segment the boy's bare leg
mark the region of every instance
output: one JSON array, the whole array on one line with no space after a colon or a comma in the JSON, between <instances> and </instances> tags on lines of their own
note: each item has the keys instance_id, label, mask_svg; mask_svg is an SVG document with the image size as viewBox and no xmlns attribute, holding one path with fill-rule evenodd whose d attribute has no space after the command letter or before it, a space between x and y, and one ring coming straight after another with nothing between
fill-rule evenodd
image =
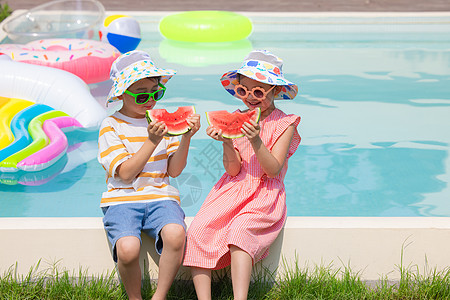
<instances>
[{"instance_id":1,"label":"boy's bare leg","mask_svg":"<svg viewBox=\"0 0 450 300\"><path fill-rule=\"evenodd\" d=\"M142 299L141 292L141 270L139 264L140 241L137 237L133 236L127 236L119 239L116 243L116 248L118 259L118 267L120 276L123 283L128 296L130 300L138 299Z\"/></svg>"},{"instance_id":2,"label":"boy's bare leg","mask_svg":"<svg viewBox=\"0 0 450 300\"><path fill-rule=\"evenodd\" d=\"M163 248L159 262L159 271L157 287L152 299L165 299L166 296L172 284L182 262L184 253L185 239L185 231L182 225L176 224L166 224L161 231L161 236L163 243Z\"/></svg>"},{"instance_id":3,"label":"boy's bare leg","mask_svg":"<svg viewBox=\"0 0 450 300\"><path fill-rule=\"evenodd\" d=\"M211 270L209 269L199 268L195 267L191 267L191 272L198 300L211 300Z\"/></svg>"},{"instance_id":4,"label":"boy's bare leg","mask_svg":"<svg viewBox=\"0 0 450 300\"><path fill-rule=\"evenodd\" d=\"M231 260L231 272L234 300L248 299L247 298L251 276L252 266L252 259L250 255L246 252L240 248L230 244Z\"/></svg>"}]
</instances>

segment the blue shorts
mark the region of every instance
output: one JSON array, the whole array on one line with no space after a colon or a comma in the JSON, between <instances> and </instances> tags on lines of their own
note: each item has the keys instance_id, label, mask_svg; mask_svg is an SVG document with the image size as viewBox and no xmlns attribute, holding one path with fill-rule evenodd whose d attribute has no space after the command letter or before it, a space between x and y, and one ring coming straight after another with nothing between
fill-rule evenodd
<instances>
[{"instance_id":1,"label":"blue shorts","mask_svg":"<svg viewBox=\"0 0 450 300\"><path fill-rule=\"evenodd\" d=\"M107 233L108 239L112 247L113 258L116 263L117 261L116 243L118 239L127 236L136 236L142 243L141 236L142 231L151 237L155 239L155 247L158 254L162 254L163 242L159 233L166 224L180 224L186 231L186 225L184 221L185 215L179 204L171 200L158 201L143 203L134 203L113 205L102 208L104 215L103 221L105 229Z\"/></svg>"}]
</instances>

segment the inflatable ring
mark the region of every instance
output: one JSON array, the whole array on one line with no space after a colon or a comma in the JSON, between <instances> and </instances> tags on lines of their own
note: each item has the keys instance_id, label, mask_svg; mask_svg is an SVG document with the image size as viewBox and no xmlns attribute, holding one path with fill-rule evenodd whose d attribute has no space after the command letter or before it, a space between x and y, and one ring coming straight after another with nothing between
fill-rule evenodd
<instances>
[{"instance_id":1,"label":"inflatable ring","mask_svg":"<svg viewBox=\"0 0 450 300\"><path fill-rule=\"evenodd\" d=\"M226 42L239 40L247 38L250 34L252 30L252 24L249 18L237 13L225 11L190 11L169 15L163 18L159 24L159 29L162 35L168 39L187 42Z\"/></svg>"},{"instance_id":2,"label":"inflatable ring","mask_svg":"<svg viewBox=\"0 0 450 300\"><path fill-rule=\"evenodd\" d=\"M43 39L41 40L33 41L24 45L16 44L6 44L0 45L0 52L9 55L13 60L26 63L51 67L61 69L72 73L84 80L88 84L109 80L109 74L112 63L121 53L113 46L107 43L92 40L78 39Z\"/></svg>"}]
</instances>

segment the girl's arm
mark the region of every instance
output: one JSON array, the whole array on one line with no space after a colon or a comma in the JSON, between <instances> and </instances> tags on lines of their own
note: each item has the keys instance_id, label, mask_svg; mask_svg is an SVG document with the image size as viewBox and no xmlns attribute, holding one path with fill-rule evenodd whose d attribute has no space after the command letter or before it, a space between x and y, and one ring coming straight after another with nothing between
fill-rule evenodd
<instances>
[{"instance_id":1,"label":"girl's arm","mask_svg":"<svg viewBox=\"0 0 450 300\"><path fill-rule=\"evenodd\" d=\"M130 158L117 167L116 173L121 180L126 183L131 183L139 174L143 169L159 143L167 132L167 129L164 123L160 122L156 123L152 122L148 125L147 129L149 136L145 141L142 147Z\"/></svg>"},{"instance_id":2,"label":"girl's arm","mask_svg":"<svg viewBox=\"0 0 450 300\"><path fill-rule=\"evenodd\" d=\"M191 129L186 133L182 137L179 147L173 155L169 157L168 164L168 173L171 177L175 177L179 176L185 167L186 166L189 147L192 136L199 130L200 126L200 115L194 113L187 121Z\"/></svg>"},{"instance_id":3,"label":"girl's arm","mask_svg":"<svg viewBox=\"0 0 450 300\"><path fill-rule=\"evenodd\" d=\"M224 141L223 144L223 164L225 169L228 174L232 176L236 176L240 171L241 167L241 159L239 154L235 149L231 140L228 139L228 141Z\"/></svg>"},{"instance_id":4,"label":"girl's arm","mask_svg":"<svg viewBox=\"0 0 450 300\"><path fill-rule=\"evenodd\" d=\"M211 126L209 126L206 131L207 135L214 139L222 142L223 146L223 163L225 170L228 174L232 176L236 176L240 172L241 164L241 158L238 152L234 148L232 140L222 137L222 130L218 130Z\"/></svg>"},{"instance_id":5,"label":"girl's arm","mask_svg":"<svg viewBox=\"0 0 450 300\"><path fill-rule=\"evenodd\" d=\"M295 130L294 125L290 125L278 139L274 145L271 151L264 145L259 135L260 129L259 125L252 120L251 123L244 123L243 132L250 142L261 166L268 177L276 177L280 172L284 165Z\"/></svg>"}]
</instances>

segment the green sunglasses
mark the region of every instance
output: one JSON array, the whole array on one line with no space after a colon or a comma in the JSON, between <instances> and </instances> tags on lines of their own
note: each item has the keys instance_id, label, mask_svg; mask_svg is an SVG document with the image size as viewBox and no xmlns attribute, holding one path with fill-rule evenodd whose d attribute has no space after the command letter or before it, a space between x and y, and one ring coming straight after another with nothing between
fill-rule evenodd
<instances>
[{"instance_id":1,"label":"green sunglasses","mask_svg":"<svg viewBox=\"0 0 450 300\"><path fill-rule=\"evenodd\" d=\"M135 94L127 90L126 89L124 93L134 97L135 101L135 103L141 105L147 103L152 97L154 101L159 101L164 96L166 88L163 84L159 83L158 82L158 86L162 88L150 93L139 93Z\"/></svg>"}]
</instances>

